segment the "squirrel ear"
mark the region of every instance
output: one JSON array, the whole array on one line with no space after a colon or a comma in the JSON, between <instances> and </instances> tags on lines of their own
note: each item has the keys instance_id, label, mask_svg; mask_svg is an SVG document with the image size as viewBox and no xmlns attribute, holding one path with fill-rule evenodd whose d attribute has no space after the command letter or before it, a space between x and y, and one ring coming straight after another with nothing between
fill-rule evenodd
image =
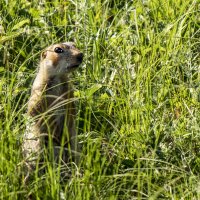
<instances>
[{"instance_id":1,"label":"squirrel ear","mask_svg":"<svg viewBox=\"0 0 200 200\"><path fill-rule=\"evenodd\" d=\"M47 52L45 51L41 53L41 60L46 58L47 54Z\"/></svg>"}]
</instances>

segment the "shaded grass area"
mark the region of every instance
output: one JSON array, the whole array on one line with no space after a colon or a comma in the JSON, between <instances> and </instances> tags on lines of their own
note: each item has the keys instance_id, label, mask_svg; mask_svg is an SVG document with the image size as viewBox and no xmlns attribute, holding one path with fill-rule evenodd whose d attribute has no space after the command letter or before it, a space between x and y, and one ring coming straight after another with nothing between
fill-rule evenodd
<instances>
[{"instance_id":1,"label":"shaded grass area","mask_svg":"<svg viewBox=\"0 0 200 200\"><path fill-rule=\"evenodd\" d=\"M0 86L1 101L0 108L0 195L1 199L26 199L31 193L33 199L178 199L199 199L199 178L200 162L199 157L200 137L199 68L199 38L200 34L199 1L192 0L184 1L180 0L163 2L158 0L150 1L121 1L117 0L97 1L71 1L59 2L18 0L7 3L3 0L0 4L0 70L1 77ZM43 176L34 175L28 184L23 184L23 160L21 150L21 144L26 122L26 106L30 93L31 84L36 72L40 53L42 49L51 44L64 41L75 41L77 45L84 53L84 62L79 70L72 75L75 88L75 96L79 99L76 103L78 112L77 121L77 129L82 147L82 155L80 166L76 166L72 163L58 166L48 164L48 158L45 164L48 168Z\"/></svg>"}]
</instances>

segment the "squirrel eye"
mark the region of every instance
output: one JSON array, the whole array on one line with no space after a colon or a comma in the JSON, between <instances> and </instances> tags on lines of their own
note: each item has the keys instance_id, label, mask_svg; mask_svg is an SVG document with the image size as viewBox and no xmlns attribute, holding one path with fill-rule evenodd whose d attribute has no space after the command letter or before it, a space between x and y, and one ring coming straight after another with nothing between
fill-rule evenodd
<instances>
[{"instance_id":1,"label":"squirrel eye","mask_svg":"<svg viewBox=\"0 0 200 200\"><path fill-rule=\"evenodd\" d=\"M54 52L59 53L63 53L64 51L62 48L58 47L57 46L54 50Z\"/></svg>"}]
</instances>

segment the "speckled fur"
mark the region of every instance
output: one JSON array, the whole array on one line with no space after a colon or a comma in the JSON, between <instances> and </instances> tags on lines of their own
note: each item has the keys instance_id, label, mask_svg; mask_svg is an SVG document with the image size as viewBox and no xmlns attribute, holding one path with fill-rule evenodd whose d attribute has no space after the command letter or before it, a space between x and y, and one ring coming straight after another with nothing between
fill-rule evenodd
<instances>
[{"instance_id":1,"label":"speckled fur","mask_svg":"<svg viewBox=\"0 0 200 200\"><path fill-rule=\"evenodd\" d=\"M41 55L39 70L33 84L30 98L28 104L28 113L27 113L30 123L28 123L23 143L23 151L27 165L31 168L35 167L35 160L45 148L48 149L49 142L52 142L54 150L54 158L58 160L60 146L64 146L65 150L62 157L64 162L68 162L70 154L74 155L76 161L76 152L78 152L75 125L75 118L76 114L74 102L73 89L68 76L69 73L77 68L82 63L83 54L75 47L73 43L68 42L68 43L55 44L45 49ZM63 49L63 53L55 53L55 47ZM70 146L71 151L68 150Z\"/></svg>"}]
</instances>

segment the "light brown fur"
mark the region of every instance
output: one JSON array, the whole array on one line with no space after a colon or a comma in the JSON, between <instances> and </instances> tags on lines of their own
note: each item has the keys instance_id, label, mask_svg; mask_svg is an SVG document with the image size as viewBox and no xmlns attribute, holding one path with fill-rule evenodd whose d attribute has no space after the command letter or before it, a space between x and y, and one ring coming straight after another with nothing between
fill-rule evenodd
<instances>
[{"instance_id":1,"label":"light brown fur","mask_svg":"<svg viewBox=\"0 0 200 200\"><path fill-rule=\"evenodd\" d=\"M75 47L73 43L67 42L69 43L62 43L53 45L44 50L44 51L41 55L39 70L33 84L30 98L28 104L28 116L30 121L25 134L23 145L23 152L27 163L31 163L29 168L33 168L35 163L34 159L38 159L38 157L45 148L48 149L49 143L52 142L54 154L54 158L57 159L60 153L60 147L63 146L65 150L63 151L62 158L67 163L71 154L75 155L77 151L77 137L75 127L75 114L76 116L74 101L73 91L68 74L79 66L82 62L83 54Z\"/></svg>"}]
</instances>

